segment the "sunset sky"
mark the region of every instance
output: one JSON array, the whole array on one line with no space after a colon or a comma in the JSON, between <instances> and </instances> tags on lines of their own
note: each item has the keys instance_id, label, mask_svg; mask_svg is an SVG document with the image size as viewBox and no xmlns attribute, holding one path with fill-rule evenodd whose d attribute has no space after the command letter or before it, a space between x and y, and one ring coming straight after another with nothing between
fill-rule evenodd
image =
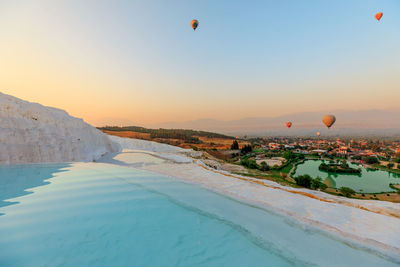
<instances>
[{"instance_id":1,"label":"sunset sky","mask_svg":"<svg viewBox=\"0 0 400 267\"><path fill-rule=\"evenodd\" d=\"M152 0L132 1L11 1L0 1L0 91L27 100L67 110L71 114L96 125L111 124L124 124L147 125L159 122L210 118L227 120L239 118L273 116L296 112L347 109L398 109L400 98L400 0L383 0L231 1L191 1L187 0L175 1ZM193 18L199 19L199 28L194 32L189 25ZM385 14L380 22L374 20L374 14L381 11Z\"/></svg>"}]
</instances>

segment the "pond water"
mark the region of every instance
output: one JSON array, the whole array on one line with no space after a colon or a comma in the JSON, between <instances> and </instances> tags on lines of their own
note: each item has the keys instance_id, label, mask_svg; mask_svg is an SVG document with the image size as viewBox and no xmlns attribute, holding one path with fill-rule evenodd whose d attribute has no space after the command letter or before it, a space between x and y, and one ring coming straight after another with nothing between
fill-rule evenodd
<instances>
[{"instance_id":1,"label":"pond water","mask_svg":"<svg viewBox=\"0 0 400 267\"><path fill-rule=\"evenodd\" d=\"M351 188L357 192L369 193L392 192L397 191L389 187L389 183L400 184L400 175L380 170L372 170L362 167L357 164L349 163L349 166L353 168L361 168L361 174L341 174L320 171L318 168L323 161L319 160L308 160L303 163L298 165L294 176L308 174L314 178L320 176L325 183L334 188L347 187ZM324 162L329 163L329 160Z\"/></svg>"},{"instance_id":2,"label":"pond water","mask_svg":"<svg viewBox=\"0 0 400 267\"><path fill-rule=\"evenodd\" d=\"M176 179L133 168L102 163L76 163L72 164L47 164L0 167L0 266L278 266L396 266L396 264L368 250L362 249L306 226L258 207L252 206L215 193L195 185L184 183ZM134 154L138 164L159 164L160 159L152 159L147 155Z\"/></svg>"}]
</instances>

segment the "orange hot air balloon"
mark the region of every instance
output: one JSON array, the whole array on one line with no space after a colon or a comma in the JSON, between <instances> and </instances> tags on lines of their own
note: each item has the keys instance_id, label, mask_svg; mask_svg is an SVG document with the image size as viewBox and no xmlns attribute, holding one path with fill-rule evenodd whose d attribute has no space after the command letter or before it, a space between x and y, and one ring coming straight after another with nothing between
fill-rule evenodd
<instances>
[{"instance_id":1,"label":"orange hot air balloon","mask_svg":"<svg viewBox=\"0 0 400 267\"><path fill-rule=\"evenodd\" d=\"M198 20L194 19L190 22L190 24L194 31L195 29L196 31L196 27L197 28L199 24Z\"/></svg>"},{"instance_id":2,"label":"orange hot air balloon","mask_svg":"<svg viewBox=\"0 0 400 267\"><path fill-rule=\"evenodd\" d=\"M322 122L328 127L328 129L335 123L336 119L334 115L327 115L322 118Z\"/></svg>"},{"instance_id":3,"label":"orange hot air balloon","mask_svg":"<svg viewBox=\"0 0 400 267\"><path fill-rule=\"evenodd\" d=\"M382 19L383 14L384 13L380 12L376 14L375 15L376 20L380 21L381 17Z\"/></svg>"},{"instance_id":4,"label":"orange hot air balloon","mask_svg":"<svg viewBox=\"0 0 400 267\"><path fill-rule=\"evenodd\" d=\"M319 135L320 137L321 133L319 131L316 133L318 137Z\"/></svg>"},{"instance_id":5,"label":"orange hot air balloon","mask_svg":"<svg viewBox=\"0 0 400 267\"><path fill-rule=\"evenodd\" d=\"M286 125L289 129L292 125L292 122L287 122Z\"/></svg>"}]
</instances>

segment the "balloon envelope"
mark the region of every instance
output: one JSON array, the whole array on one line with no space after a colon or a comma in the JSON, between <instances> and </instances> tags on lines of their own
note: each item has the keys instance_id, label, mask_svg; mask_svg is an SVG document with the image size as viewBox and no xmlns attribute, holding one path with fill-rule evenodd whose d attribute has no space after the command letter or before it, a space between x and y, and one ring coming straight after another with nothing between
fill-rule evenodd
<instances>
[{"instance_id":1,"label":"balloon envelope","mask_svg":"<svg viewBox=\"0 0 400 267\"><path fill-rule=\"evenodd\" d=\"M319 132L315 133L318 135L316 136L320 136L321 133Z\"/></svg>"},{"instance_id":2,"label":"balloon envelope","mask_svg":"<svg viewBox=\"0 0 400 267\"><path fill-rule=\"evenodd\" d=\"M194 19L190 22L192 28L194 29L192 30L196 30L196 28L197 28L199 24L198 20Z\"/></svg>"},{"instance_id":3,"label":"balloon envelope","mask_svg":"<svg viewBox=\"0 0 400 267\"><path fill-rule=\"evenodd\" d=\"M289 129L292 125L292 123L291 122L287 122L286 125Z\"/></svg>"},{"instance_id":4,"label":"balloon envelope","mask_svg":"<svg viewBox=\"0 0 400 267\"><path fill-rule=\"evenodd\" d=\"M384 13L380 12L376 14L375 13L375 17L378 21L382 18L383 14Z\"/></svg>"},{"instance_id":5,"label":"balloon envelope","mask_svg":"<svg viewBox=\"0 0 400 267\"><path fill-rule=\"evenodd\" d=\"M334 115L327 115L322 118L322 122L329 128L335 123L336 119Z\"/></svg>"}]
</instances>

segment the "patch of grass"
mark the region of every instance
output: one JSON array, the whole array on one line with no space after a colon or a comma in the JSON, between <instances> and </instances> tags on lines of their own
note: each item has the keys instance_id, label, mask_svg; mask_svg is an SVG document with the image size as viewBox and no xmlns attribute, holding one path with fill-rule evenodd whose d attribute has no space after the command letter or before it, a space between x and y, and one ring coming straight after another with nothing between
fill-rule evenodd
<instances>
[{"instance_id":1,"label":"patch of grass","mask_svg":"<svg viewBox=\"0 0 400 267\"><path fill-rule=\"evenodd\" d=\"M290 163L284 167L280 170L280 172L285 173L286 173L286 174L290 172L290 171L293 167L293 163Z\"/></svg>"}]
</instances>

